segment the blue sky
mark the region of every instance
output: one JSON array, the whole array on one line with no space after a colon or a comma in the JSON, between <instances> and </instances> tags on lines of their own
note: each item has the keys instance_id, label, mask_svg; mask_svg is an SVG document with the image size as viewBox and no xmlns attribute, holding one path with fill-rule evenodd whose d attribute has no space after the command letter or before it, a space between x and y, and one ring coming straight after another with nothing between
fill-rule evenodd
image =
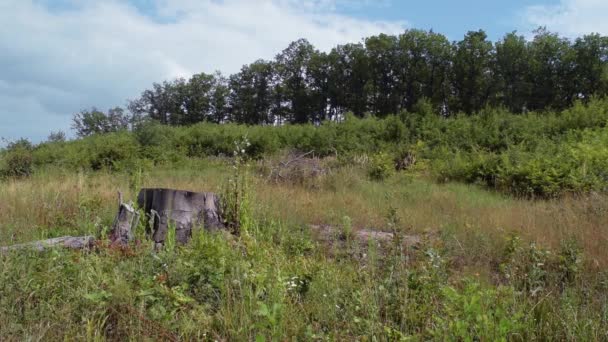
<instances>
[{"instance_id":1,"label":"blue sky","mask_svg":"<svg viewBox=\"0 0 608 342\"><path fill-rule=\"evenodd\" d=\"M592 32L597 32L608 35L608 0L557 0L467 1L327 0L45 0L0 0L0 136L10 140L25 137L37 142L45 139L51 131L63 130L69 134L71 116L81 109L95 106L103 110L116 105L124 106L128 100L136 97L153 82L218 70L227 73L235 72L243 65L259 58L270 59L290 42L299 38L307 38L320 49L326 51L337 44L360 41L364 37L382 32L396 34L408 28L432 29L448 36L449 40L458 40L469 30L485 29L493 41L514 30L528 36L535 27L542 26L570 37Z\"/></svg>"},{"instance_id":2,"label":"blue sky","mask_svg":"<svg viewBox=\"0 0 608 342\"><path fill-rule=\"evenodd\" d=\"M452 40L458 39L470 30L484 29L492 40L498 39L508 32L515 30L526 30L528 25L522 18L527 8L531 6L543 6L559 4L559 1L537 0L487 1L482 0L454 1L425 0L421 1L395 1L388 1L382 6L373 6L366 8L356 8L344 9L349 13L357 17L378 20L406 20L411 27L429 29L445 34Z\"/></svg>"}]
</instances>

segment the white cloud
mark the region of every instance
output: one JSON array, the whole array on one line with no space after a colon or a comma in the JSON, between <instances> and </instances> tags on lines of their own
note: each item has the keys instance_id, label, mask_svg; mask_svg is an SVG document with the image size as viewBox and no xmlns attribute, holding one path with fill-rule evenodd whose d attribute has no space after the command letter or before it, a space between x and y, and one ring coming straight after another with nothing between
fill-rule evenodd
<instances>
[{"instance_id":1,"label":"white cloud","mask_svg":"<svg viewBox=\"0 0 608 342\"><path fill-rule=\"evenodd\" d=\"M382 32L396 33L404 29L405 22L374 22L340 14L337 8L347 6L366 6L369 0L152 0L153 8L143 11L123 1L95 1L91 0L69 1L70 8L56 9L53 1L5 0L0 3L0 96L0 136L13 139L24 135L37 140L45 137L49 131L60 129L67 130L70 116L83 108L95 105L103 109L116 105L124 105L126 99L135 97L153 82L176 77L186 77L195 72L220 70L225 73L235 72L243 65L259 58L270 59L294 40L304 37L320 49L327 50L339 43L358 41L363 37Z\"/></svg>"},{"instance_id":2,"label":"white cloud","mask_svg":"<svg viewBox=\"0 0 608 342\"><path fill-rule=\"evenodd\" d=\"M534 27L545 26L550 30L571 37L577 37L586 34L593 33L608 34L608 22L606 15L608 12L608 1L604 0L561 0L559 4L555 5L541 5L528 7L524 13L524 19L528 25Z\"/></svg>"}]
</instances>

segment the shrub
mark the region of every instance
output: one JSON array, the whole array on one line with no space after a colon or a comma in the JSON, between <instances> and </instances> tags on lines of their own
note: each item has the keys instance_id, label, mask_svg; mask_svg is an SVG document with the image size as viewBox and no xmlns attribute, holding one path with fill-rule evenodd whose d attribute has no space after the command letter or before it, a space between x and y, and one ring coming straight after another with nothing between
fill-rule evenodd
<instances>
[{"instance_id":1,"label":"shrub","mask_svg":"<svg viewBox=\"0 0 608 342\"><path fill-rule=\"evenodd\" d=\"M140 124L133 132L136 140L140 147L140 151L139 156L148 159L152 160L157 163L162 163L171 161L175 161L186 154L183 147L177 142L181 141L181 130L177 130L167 126L152 121Z\"/></svg>"},{"instance_id":2,"label":"shrub","mask_svg":"<svg viewBox=\"0 0 608 342\"><path fill-rule=\"evenodd\" d=\"M86 141L88 146L87 147L90 157L90 168L94 170L108 169L111 170L124 170L124 164L132 159L137 159L138 155L138 145L133 135L126 133L113 133L105 135L96 135L89 137Z\"/></svg>"},{"instance_id":3,"label":"shrub","mask_svg":"<svg viewBox=\"0 0 608 342\"><path fill-rule=\"evenodd\" d=\"M385 153L381 152L373 157L369 166L368 173L371 179L376 180L383 180L389 177L394 173L395 169L393 158L389 155Z\"/></svg>"},{"instance_id":4,"label":"shrub","mask_svg":"<svg viewBox=\"0 0 608 342\"><path fill-rule=\"evenodd\" d=\"M9 143L3 156L4 162L4 166L2 172L5 176L18 178L30 176L33 171L33 157L32 153L33 147L29 141L25 139L21 139L14 142Z\"/></svg>"},{"instance_id":5,"label":"shrub","mask_svg":"<svg viewBox=\"0 0 608 342\"><path fill-rule=\"evenodd\" d=\"M406 112L380 119L371 117L360 118L347 114L343 122L325 122L320 125L250 126L227 124L200 123L189 127L170 127L151 122L138 124L133 133L124 132L94 136L67 142L47 142L34 147L2 152L3 175L19 176L29 174L33 168L42 168L49 165L72 169L123 169L129 160L148 159L156 163L175 162L184 157L232 156L233 142L247 135L251 144L244 150L247 157L256 159L282 150L313 151L316 156L323 157L331 155L343 161L353 157L382 152L372 159L369 172L372 179L384 179L391 173L392 163L387 156L394 154L402 161L413 157L425 161L422 166L442 181L452 180L478 184L520 196L533 197L556 197L568 192L604 191L608 188L608 99L592 99L585 104L577 102L570 108L561 112L530 113L517 115L500 108L487 108L475 115L455 115L448 118L432 114L428 104L422 101L415 107L415 113Z\"/></svg>"}]
</instances>

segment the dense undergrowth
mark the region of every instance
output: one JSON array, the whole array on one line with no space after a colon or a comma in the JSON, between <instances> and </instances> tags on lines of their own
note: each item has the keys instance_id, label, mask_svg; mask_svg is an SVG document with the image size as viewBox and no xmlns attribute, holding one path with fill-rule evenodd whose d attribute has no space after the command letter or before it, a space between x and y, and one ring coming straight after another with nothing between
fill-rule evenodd
<instances>
[{"instance_id":1,"label":"dense undergrowth","mask_svg":"<svg viewBox=\"0 0 608 342\"><path fill-rule=\"evenodd\" d=\"M340 251L346 256L330 259L306 232L292 229L277 222L255 222L238 240L206 233L197 234L188 247L170 247L156 255L141 245L123 251L102 247L94 252L84 254L57 250L42 254L20 253L0 257L3 271L0 276L0 335L5 339L56 339L62 337L93 340L112 339L116 340L149 338L163 340L284 340L287 336L300 340L386 340L399 341L424 339L449 340L602 340L606 338L606 292L603 283L582 283L579 278L577 249L566 249L556 254L514 241L504 253L503 272L504 282L498 285L487 284L477 277L455 277L450 265L452 261L440 243L427 243L414 250L389 249L381 254L371 247L365 260L347 258L348 251Z\"/></svg>"},{"instance_id":2,"label":"dense undergrowth","mask_svg":"<svg viewBox=\"0 0 608 342\"><path fill-rule=\"evenodd\" d=\"M27 175L37 170L53 167L72 170L124 170L162 164L172 164L188 158L197 158L209 156L231 156L235 141L246 135L251 143L246 149L246 154L254 159L288 149L306 152L313 151L316 156L335 155L345 163L364 154L376 163L377 168L392 168L394 163L405 155L415 155L419 168L441 181L453 180L480 184L506 192L522 196L551 197L570 192L604 191L608 184L608 130L608 100L595 99L586 104L576 103L572 108L559 112L512 114L500 109L488 109L471 116L463 115L445 118L433 114L428 103L422 101L413 113L406 112L383 119L372 118L360 119L350 116L342 123L328 122L321 125L251 126L227 124L221 125L205 123L187 127L169 127L151 123L141 125L132 131L93 136L69 142L48 142L33 146L25 141L14 142L1 154L0 167L5 177L17 177Z\"/></svg>"}]
</instances>

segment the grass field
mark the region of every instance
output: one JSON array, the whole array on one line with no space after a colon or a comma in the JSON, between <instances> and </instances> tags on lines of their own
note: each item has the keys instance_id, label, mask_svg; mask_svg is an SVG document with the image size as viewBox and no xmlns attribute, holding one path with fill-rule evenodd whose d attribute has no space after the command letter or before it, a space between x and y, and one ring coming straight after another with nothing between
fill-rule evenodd
<instances>
[{"instance_id":1,"label":"grass field","mask_svg":"<svg viewBox=\"0 0 608 342\"><path fill-rule=\"evenodd\" d=\"M164 252L152 253L141 232L137 235L142 242L126 250L102 248L86 253L57 250L42 253L26 251L0 255L0 340L110 339L217 340L430 340L604 340L608 338L606 285L608 280L608 201L605 195L593 194L545 200L518 199L470 185L434 183L421 173L398 173L382 181L369 180L364 169L355 165L335 167L328 174L303 184L269 182L257 164L249 167L249 215L240 237L205 233L196 234L191 244L182 248L169 243ZM118 189L132 200L138 187L160 187L219 192L231 173L231 166L222 159L192 159L172 168L151 168L142 174L45 171L26 179L0 182L0 241L4 245L63 235L97 234L111 224L116 210ZM397 242L381 249L372 244L367 248L348 241L339 251L316 240L307 225L328 224L345 230L375 229L422 237L422 243L405 250Z\"/></svg>"}]
</instances>

